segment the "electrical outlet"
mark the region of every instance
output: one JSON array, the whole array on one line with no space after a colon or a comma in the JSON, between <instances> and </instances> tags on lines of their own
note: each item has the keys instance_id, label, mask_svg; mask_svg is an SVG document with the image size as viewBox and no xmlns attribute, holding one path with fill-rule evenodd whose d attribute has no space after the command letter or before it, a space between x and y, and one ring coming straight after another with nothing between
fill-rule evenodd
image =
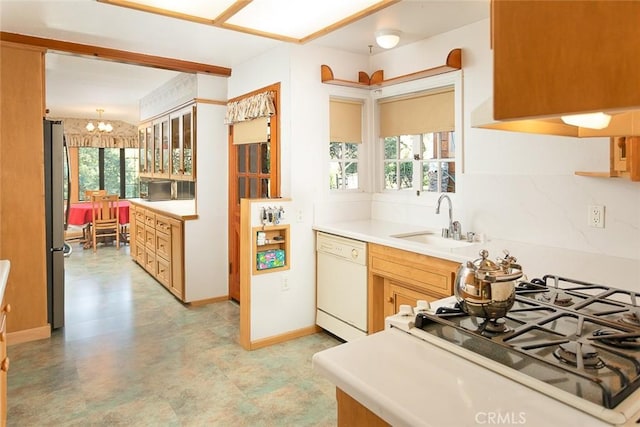
<instances>
[{"instance_id":1,"label":"electrical outlet","mask_svg":"<svg viewBox=\"0 0 640 427\"><path fill-rule=\"evenodd\" d=\"M299 223L303 222L303 211L302 209L298 209L297 212L297 222Z\"/></svg>"},{"instance_id":2,"label":"electrical outlet","mask_svg":"<svg viewBox=\"0 0 640 427\"><path fill-rule=\"evenodd\" d=\"M288 276L283 276L281 280L281 288L282 292L284 292L289 291L289 287Z\"/></svg>"},{"instance_id":3,"label":"electrical outlet","mask_svg":"<svg viewBox=\"0 0 640 427\"><path fill-rule=\"evenodd\" d=\"M588 208L588 226L596 228L604 228L605 212L605 207L601 205L589 205Z\"/></svg>"}]
</instances>

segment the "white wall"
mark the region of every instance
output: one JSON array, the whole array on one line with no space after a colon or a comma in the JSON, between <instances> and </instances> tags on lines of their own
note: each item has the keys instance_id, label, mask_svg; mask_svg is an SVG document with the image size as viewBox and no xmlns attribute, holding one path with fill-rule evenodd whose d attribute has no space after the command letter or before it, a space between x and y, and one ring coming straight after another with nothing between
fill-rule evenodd
<instances>
[{"instance_id":1,"label":"white wall","mask_svg":"<svg viewBox=\"0 0 640 427\"><path fill-rule=\"evenodd\" d=\"M491 237L640 260L640 184L617 179L606 180L574 176L574 170L606 170L608 166L608 138L582 139L534 135L470 128L470 112L492 95L492 53L489 47L489 21L485 20L436 37L372 56L351 54L310 45L282 47L235 67L229 81L229 99L279 81L282 85L281 100L282 196L292 198L296 210L302 210L302 222L291 235L295 244L295 257L289 279L292 287L299 286L306 290L298 303L312 311L315 281L314 240L311 227L314 222L376 218L439 228L448 222L444 215L434 215L437 194L410 195L401 198L369 193L330 194L327 188L328 101L330 96L358 96L362 91L320 83L320 65L325 64L331 67L336 78L355 81L360 70L370 73L381 68L387 79L442 65L449 51L455 48L463 49L464 173L459 173L457 193L453 196L454 214L462 223L464 231L484 232ZM587 207L590 203L606 205L606 227L602 229L589 228L586 223ZM369 105L365 126L370 139L366 143L365 158L374 159L371 137L375 132ZM372 177L364 171L365 189L372 189ZM298 316L297 325L310 321L309 313ZM269 316L278 319L289 314L271 311ZM253 300L252 304L266 303L273 294L260 301ZM278 286L273 286L273 292L280 292Z\"/></svg>"},{"instance_id":2,"label":"white wall","mask_svg":"<svg viewBox=\"0 0 640 427\"><path fill-rule=\"evenodd\" d=\"M342 64L343 68L356 67L353 79L357 79L357 70L366 70L369 57L307 46L290 46L276 49L235 67L228 83L228 98L230 99L275 83L281 83L280 128L281 170L281 195L292 200L286 203L287 219L291 224L291 245L292 259L291 268L284 272L276 272L252 277L251 320L251 340L260 339L315 325L315 259L314 234L312 228L314 220L314 203L319 199L327 199L326 181L328 124L329 93L336 87L321 84L320 69L322 64L330 64L336 73ZM370 204L366 202L359 208L359 216L369 217ZM290 291L283 292L281 288L282 275L287 275ZM367 199L370 195L358 195Z\"/></svg>"},{"instance_id":3,"label":"white wall","mask_svg":"<svg viewBox=\"0 0 640 427\"><path fill-rule=\"evenodd\" d=\"M442 64L448 50L459 47L463 50L464 96L464 128L465 173L458 176L459 184L454 200L454 215L462 222L463 230L481 232L493 237L629 258L640 259L640 184L618 179L600 179L574 176L576 170L608 170L608 138L583 139L537 135L470 128L470 112L493 94L492 52L489 47L489 21L485 20L432 38L380 54L372 57L372 69L383 68L387 78ZM374 202L373 216L389 219L390 214L416 218L416 223L426 225L443 224L447 219L435 217L432 201L409 201L404 203ZM587 227L587 207L592 204L606 205L605 229Z\"/></svg>"}]
</instances>

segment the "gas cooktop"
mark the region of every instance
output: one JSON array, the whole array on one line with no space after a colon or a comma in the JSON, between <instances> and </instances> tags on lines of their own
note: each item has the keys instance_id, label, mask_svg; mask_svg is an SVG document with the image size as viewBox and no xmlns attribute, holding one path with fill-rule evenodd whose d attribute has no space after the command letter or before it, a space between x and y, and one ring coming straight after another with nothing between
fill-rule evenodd
<instances>
[{"instance_id":1,"label":"gas cooktop","mask_svg":"<svg viewBox=\"0 0 640 427\"><path fill-rule=\"evenodd\" d=\"M390 324L462 356L611 423L623 424L640 412L640 309L635 292L549 275L537 280L517 282L515 304L503 319L484 319L470 316L451 303L433 310L419 311L414 321L403 327L398 314L390 319Z\"/></svg>"}]
</instances>

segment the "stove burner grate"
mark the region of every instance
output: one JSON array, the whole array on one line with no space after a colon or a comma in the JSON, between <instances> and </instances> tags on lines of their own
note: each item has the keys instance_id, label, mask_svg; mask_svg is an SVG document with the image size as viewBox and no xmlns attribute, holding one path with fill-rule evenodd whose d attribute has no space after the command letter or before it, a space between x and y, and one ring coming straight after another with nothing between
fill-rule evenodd
<instances>
[{"instance_id":1,"label":"stove burner grate","mask_svg":"<svg viewBox=\"0 0 640 427\"><path fill-rule=\"evenodd\" d=\"M555 290L550 290L540 295L540 301L550 303L562 307L568 307L574 304L574 302L570 295L562 294Z\"/></svg>"},{"instance_id":2,"label":"stove burner grate","mask_svg":"<svg viewBox=\"0 0 640 427\"><path fill-rule=\"evenodd\" d=\"M514 330L508 326L503 318L499 318L497 319L490 319L485 321L481 324L479 329L482 335L490 337L495 336Z\"/></svg>"},{"instance_id":3,"label":"stove burner grate","mask_svg":"<svg viewBox=\"0 0 640 427\"><path fill-rule=\"evenodd\" d=\"M582 344L575 341L571 341L560 345L553 353L556 358L562 362L580 369L583 367L589 369L600 369L606 366L605 364L599 356L595 348L587 344Z\"/></svg>"},{"instance_id":4,"label":"stove burner grate","mask_svg":"<svg viewBox=\"0 0 640 427\"><path fill-rule=\"evenodd\" d=\"M599 329L593 332L593 336L601 342L613 347L629 349L640 349L640 332L634 333L621 333L618 331L610 329Z\"/></svg>"},{"instance_id":5,"label":"stove burner grate","mask_svg":"<svg viewBox=\"0 0 640 427\"><path fill-rule=\"evenodd\" d=\"M624 313L620 319L618 320L622 323L629 324L635 326L639 326L640 328L640 316L638 311L633 311L628 313Z\"/></svg>"}]
</instances>

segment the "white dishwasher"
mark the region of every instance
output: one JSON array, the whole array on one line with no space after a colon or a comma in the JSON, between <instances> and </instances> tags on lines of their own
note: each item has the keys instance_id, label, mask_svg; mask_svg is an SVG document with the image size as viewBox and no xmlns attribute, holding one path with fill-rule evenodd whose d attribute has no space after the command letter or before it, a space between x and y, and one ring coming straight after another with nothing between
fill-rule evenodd
<instances>
[{"instance_id":1,"label":"white dishwasher","mask_svg":"<svg viewBox=\"0 0 640 427\"><path fill-rule=\"evenodd\" d=\"M321 232L318 232L316 241L317 261L317 305L316 324L341 338L348 341L367 335L367 247L365 242L350 239Z\"/></svg>"}]
</instances>

